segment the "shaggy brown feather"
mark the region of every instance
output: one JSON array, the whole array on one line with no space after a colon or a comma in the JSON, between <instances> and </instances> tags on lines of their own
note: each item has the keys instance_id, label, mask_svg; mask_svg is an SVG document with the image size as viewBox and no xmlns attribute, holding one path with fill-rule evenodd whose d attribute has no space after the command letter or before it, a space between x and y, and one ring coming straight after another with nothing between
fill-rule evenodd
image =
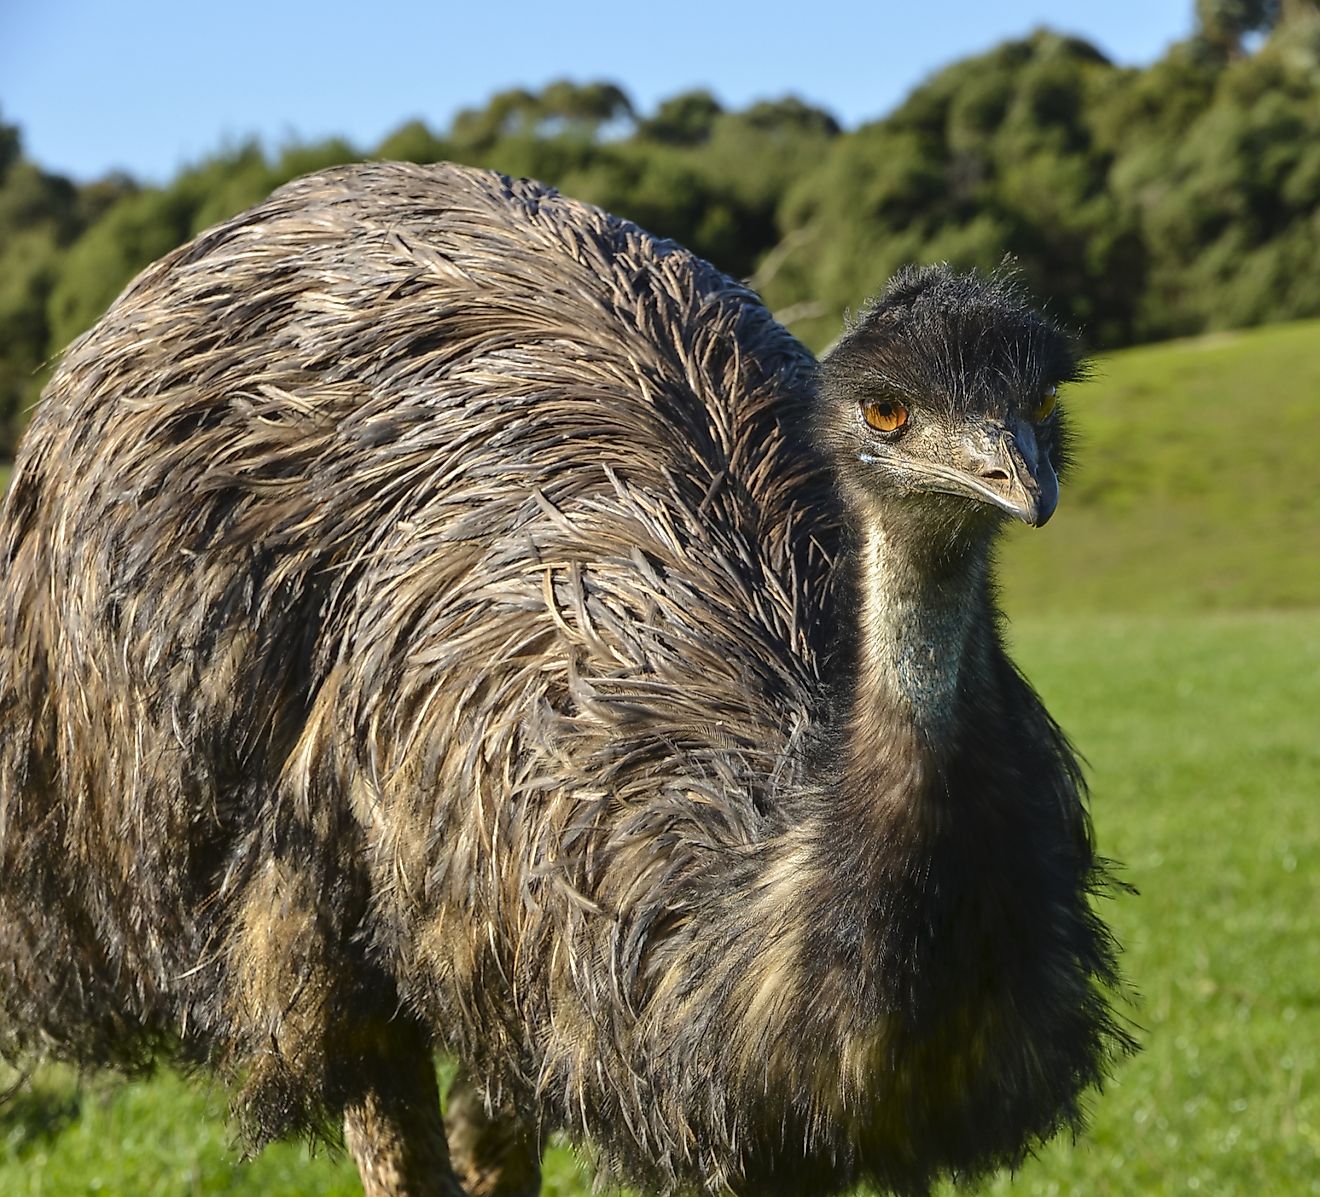
<instances>
[{"instance_id":1,"label":"shaggy brown feather","mask_svg":"<svg viewBox=\"0 0 1320 1197\"><path fill-rule=\"evenodd\" d=\"M980 591L960 720L935 744L869 674L852 634L864 582L844 529L854 520L808 430L817 403L816 364L747 291L679 247L534 183L455 168L374 164L303 178L152 266L64 357L24 442L0 525L0 997L2 1050L133 1068L164 1052L221 1068L243 1086L236 1106L256 1142L349 1115L350 1140L424 1090L390 1067L415 1039L452 1053L515 1141L534 1144L556 1129L592 1143L609 1173L659 1190L827 1191L864 1179L919 1193L941 1174L979 1175L1081 1117L1078 1102L1122 1039L1107 1011L1111 947L1086 898L1098 881L1073 754L1003 654L987 592Z\"/></svg>"}]
</instances>

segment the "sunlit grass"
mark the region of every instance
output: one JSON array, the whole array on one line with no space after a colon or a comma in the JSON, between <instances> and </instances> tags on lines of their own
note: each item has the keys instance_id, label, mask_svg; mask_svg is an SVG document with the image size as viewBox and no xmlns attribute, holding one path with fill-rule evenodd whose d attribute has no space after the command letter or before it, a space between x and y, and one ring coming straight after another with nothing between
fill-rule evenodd
<instances>
[{"instance_id":1,"label":"sunlit grass","mask_svg":"<svg viewBox=\"0 0 1320 1197\"><path fill-rule=\"evenodd\" d=\"M1126 944L1125 969L1142 998L1134 1013L1144 1047L1094 1103L1094 1127L1080 1143L1053 1143L1016 1176L993 1183L994 1194L1320 1194L1320 737L1320 497L1310 459L1320 441L1320 323L1311 322L1128 351L1101 364L1098 380L1067 396L1081 439L1080 462L1050 528L1016 535L1004 554L1005 596L1019 659L1090 761L1098 840L1142 893L1107 904L1107 915ZM357 1194L356 1174L341 1156L280 1144L241 1164L224 1121L225 1094L169 1074L132 1085L48 1069L0 1109L0 1194L27 1197ZM567 1149L556 1148L547 1160L545 1194L584 1197L591 1189ZM1256 608L1263 614L1208 614Z\"/></svg>"},{"instance_id":2,"label":"sunlit grass","mask_svg":"<svg viewBox=\"0 0 1320 1197\"><path fill-rule=\"evenodd\" d=\"M225 1119L226 1095L202 1079L186 1080L165 1069L151 1080L131 1083L106 1076L82 1079L68 1068L47 1067L0 1109L0 1195L15 1197L362 1197L356 1170L341 1151L311 1150L302 1143L278 1143L244 1162ZM591 1191L584 1172L571 1152L561 1146L551 1149L544 1162L543 1197L567 1197ZM3 1085L13 1081L13 1073L0 1072Z\"/></svg>"},{"instance_id":3,"label":"sunlit grass","mask_svg":"<svg viewBox=\"0 0 1320 1197\"><path fill-rule=\"evenodd\" d=\"M1067 388L1062 398L1077 439L1077 466L1065 483L1058 513L1047 530L1014 529L1002 555L1005 601L1009 612L1110 611L1167 612L1320 606L1320 486L1315 485L1312 458L1320 441L1320 321L1307 321L1141 347L1098 360L1093 381ZM6 484L9 466L0 462L0 490Z\"/></svg>"},{"instance_id":4,"label":"sunlit grass","mask_svg":"<svg viewBox=\"0 0 1320 1197\"><path fill-rule=\"evenodd\" d=\"M1091 760L1096 825L1103 851L1126 864L1122 874L1141 894L1109 903L1109 917L1126 945L1125 968L1142 997L1135 1013L1144 1047L1095 1103L1094 1127L1081 1144L1054 1144L1017 1176L992 1187L1000 1194L1320 1193L1320 845L1320 748L1314 715L1320 708L1320 613L1166 619L1057 619L1021 625L1020 658L1055 712Z\"/></svg>"},{"instance_id":5,"label":"sunlit grass","mask_svg":"<svg viewBox=\"0 0 1320 1197\"><path fill-rule=\"evenodd\" d=\"M1225 616L1028 619L1013 625L1019 659L1091 762L1095 818L1102 851L1124 862L1123 877L1142 892L1107 903L1106 913L1126 945L1125 971L1142 998L1133 1012L1144 1048L1094 1102L1094 1128L1079 1144L1053 1143L1014 1178L1001 1178L990 1191L1011 1194L1320 1193L1320 1035L1320 810L1320 747L1314 717L1320 706L1320 613ZM166 1074L145 1084L76 1086L67 1072L42 1073L34 1090L0 1111L0 1193L17 1197L96 1194L348 1194L357 1192L353 1171L343 1159L281 1144L246 1165L238 1163L223 1121L224 1095ZM546 1193L586 1197L591 1188L561 1148L549 1160Z\"/></svg>"},{"instance_id":6,"label":"sunlit grass","mask_svg":"<svg viewBox=\"0 0 1320 1197\"><path fill-rule=\"evenodd\" d=\"M1320 443L1320 322L1310 321L1128 350L1097 363L1095 381L1066 389L1064 401L1078 436L1077 468L1065 483L1057 516L1044 531L1017 530L1003 555L1006 606L1010 612L1121 611L1160 612L1320 606L1320 493L1311 459Z\"/></svg>"}]
</instances>

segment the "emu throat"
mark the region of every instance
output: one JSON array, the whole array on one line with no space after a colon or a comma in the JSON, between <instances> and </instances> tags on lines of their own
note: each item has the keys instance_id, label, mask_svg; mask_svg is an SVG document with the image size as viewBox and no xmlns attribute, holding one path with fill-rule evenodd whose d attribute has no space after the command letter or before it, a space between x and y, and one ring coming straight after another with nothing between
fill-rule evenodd
<instances>
[{"instance_id":1,"label":"emu throat","mask_svg":"<svg viewBox=\"0 0 1320 1197\"><path fill-rule=\"evenodd\" d=\"M988 551L984 543L951 555L932 551L930 547L890 533L881 522L870 524L859 560L860 618L856 704L858 710L884 705L911 722L927 737L936 737L948 730L956 711L961 680L981 650L977 615L984 605Z\"/></svg>"}]
</instances>

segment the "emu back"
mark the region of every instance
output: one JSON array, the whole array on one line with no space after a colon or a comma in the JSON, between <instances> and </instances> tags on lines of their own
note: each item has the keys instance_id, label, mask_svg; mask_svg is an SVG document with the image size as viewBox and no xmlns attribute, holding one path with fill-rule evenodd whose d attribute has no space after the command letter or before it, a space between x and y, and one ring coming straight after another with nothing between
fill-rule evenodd
<instances>
[{"instance_id":1,"label":"emu back","mask_svg":"<svg viewBox=\"0 0 1320 1197\"><path fill-rule=\"evenodd\" d=\"M457 168L373 164L301 179L150 267L62 360L22 445L0 530L0 1052L133 1069L162 1056L217 1068L236 1085L236 1111L252 1142L344 1124L369 1192L456 1192L425 1054L438 1048L460 1061L472 1124L507 1129L534 1191L537 1144L559 1128L595 1144L602 1167L656 1189L840 1188L862 1178L916 1192L950 1169L974 1176L1079 1119L1079 1097L1120 1042L1103 993L1113 978L1111 948L1086 899L1098 879L1072 754L988 634L982 778L951 748L944 779L968 778L988 796L954 833L868 827L831 798L854 649L838 629L855 588L841 499L809 433L816 364L748 292L681 248L536 184ZM450 1126L455 1171L470 1187L488 1162ZM823 831L847 821L855 830L832 860ZM1016 705L1001 729L992 698Z\"/></svg>"}]
</instances>

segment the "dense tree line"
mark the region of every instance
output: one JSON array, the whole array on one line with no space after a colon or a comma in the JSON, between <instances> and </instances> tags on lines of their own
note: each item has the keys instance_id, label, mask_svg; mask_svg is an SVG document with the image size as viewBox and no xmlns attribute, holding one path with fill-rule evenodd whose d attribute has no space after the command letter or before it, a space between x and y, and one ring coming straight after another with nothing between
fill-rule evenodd
<instances>
[{"instance_id":1,"label":"dense tree line","mask_svg":"<svg viewBox=\"0 0 1320 1197\"><path fill-rule=\"evenodd\" d=\"M144 187L123 176L76 186L24 157L18 128L0 124L0 456L8 455L54 354L97 317L138 269L203 228L246 207L297 174L362 157L460 161L540 178L683 242L737 276L749 278L786 322L817 349L837 332L841 312L862 302L901 262L941 260L992 268L1009 254L1054 309L1100 348L1320 313L1320 0L1197 0L1198 32L1148 69L1120 69L1085 42L1043 31L941 70L884 119L845 133L829 114L790 97L728 112L708 91L687 91L643 115L613 83L555 83L539 92L503 91L438 132L414 120L368 152L337 140L269 154L255 143L230 150L182 172L165 188Z\"/></svg>"}]
</instances>

